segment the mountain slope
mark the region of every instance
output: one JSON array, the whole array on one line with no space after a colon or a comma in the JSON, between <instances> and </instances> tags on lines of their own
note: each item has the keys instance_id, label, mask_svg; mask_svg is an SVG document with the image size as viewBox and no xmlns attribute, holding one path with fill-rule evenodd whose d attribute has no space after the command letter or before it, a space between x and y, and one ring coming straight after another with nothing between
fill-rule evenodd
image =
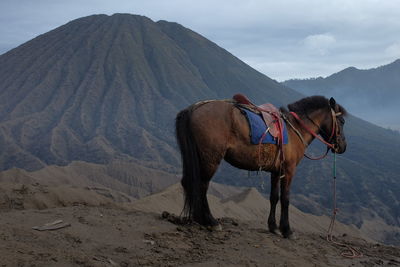
<instances>
[{"instance_id":1,"label":"mountain slope","mask_svg":"<svg viewBox=\"0 0 400 267\"><path fill-rule=\"evenodd\" d=\"M136 198L140 198L149 194L157 192L172 184L176 183L179 179L178 176L167 172L145 167L133 162L118 161L116 160L106 164L96 164L92 163L75 161L66 166L47 166L39 170L29 172L21 169L15 168L0 172L0 183L22 184L27 186L39 184L45 186L58 187L62 186L81 187L89 188L95 191L110 190Z\"/></svg>"},{"instance_id":2,"label":"mountain slope","mask_svg":"<svg viewBox=\"0 0 400 267\"><path fill-rule=\"evenodd\" d=\"M134 158L147 162L157 162L163 165L179 166L179 156L176 151L173 130L174 117L178 110L196 101L208 98L228 98L238 91L246 91L250 97L273 101L280 103L293 100L301 95L290 89L282 88L279 84L254 70L221 48L199 35L177 24L164 22L156 23L145 17L121 14L111 16L99 15L78 19L34 39L0 56L0 142L2 149L0 160L1 169L16 167L36 169L48 164L66 164L74 160L79 160L104 164L115 158ZM270 88L272 93L261 93L262 88ZM272 92L280 90L282 94L278 96Z\"/></svg>"},{"instance_id":3,"label":"mountain slope","mask_svg":"<svg viewBox=\"0 0 400 267\"><path fill-rule=\"evenodd\" d=\"M398 99L400 99L400 59L386 65L372 69L362 70L352 67L347 68L326 78L321 78L301 80L289 80L284 82L284 84L307 95L313 95L317 94L330 96L334 96L342 100L343 105L347 106L350 112L367 120L382 126L396 129L400 129L400 120L397 114L400 112L398 105Z\"/></svg>"}]
</instances>

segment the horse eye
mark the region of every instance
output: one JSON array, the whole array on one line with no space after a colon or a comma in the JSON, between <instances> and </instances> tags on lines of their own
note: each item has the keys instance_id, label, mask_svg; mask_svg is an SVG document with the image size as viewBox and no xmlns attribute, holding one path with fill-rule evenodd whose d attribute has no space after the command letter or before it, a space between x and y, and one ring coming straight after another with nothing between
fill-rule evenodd
<instances>
[{"instance_id":1,"label":"horse eye","mask_svg":"<svg viewBox=\"0 0 400 267\"><path fill-rule=\"evenodd\" d=\"M345 123L345 119L342 117L338 117L338 119L343 126Z\"/></svg>"}]
</instances>

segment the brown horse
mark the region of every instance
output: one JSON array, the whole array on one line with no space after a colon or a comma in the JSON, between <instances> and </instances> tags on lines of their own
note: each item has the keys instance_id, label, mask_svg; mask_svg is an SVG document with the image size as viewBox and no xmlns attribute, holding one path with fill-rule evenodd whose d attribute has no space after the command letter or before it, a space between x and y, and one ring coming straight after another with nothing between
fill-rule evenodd
<instances>
[{"instance_id":1,"label":"brown horse","mask_svg":"<svg viewBox=\"0 0 400 267\"><path fill-rule=\"evenodd\" d=\"M289 143L283 145L282 150L284 157L279 156L280 151L277 145L273 144L254 145L250 143L250 130L247 120L235 101L219 100L204 101L194 104L179 112L176 118L176 130L177 140L181 153L183 165L183 176L181 181L185 195L184 215L198 223L207 226L218 227L218 221L214 219L210 211L206 195L210 181L217 169L222 159L238 168L252 171L261 169L271 173L271 190L270 197L271 207L268 222L269 230L275 234L278 228L275 217L276 206L279 199L279 183L280 185L281 215L279 228L283 236L287 238L293 236L290 228L288 211L290 186L297 166L302 159L308 145L317 137L326 142L334 153L343 153L346 149L346 143L343 131L345 110L342 106L338 105L333 98L329 100L321 96L314 96L302 99L287 106L290 112L284 108L280 109L281 116L286 119Z\"/></svg>"}]
</instances>

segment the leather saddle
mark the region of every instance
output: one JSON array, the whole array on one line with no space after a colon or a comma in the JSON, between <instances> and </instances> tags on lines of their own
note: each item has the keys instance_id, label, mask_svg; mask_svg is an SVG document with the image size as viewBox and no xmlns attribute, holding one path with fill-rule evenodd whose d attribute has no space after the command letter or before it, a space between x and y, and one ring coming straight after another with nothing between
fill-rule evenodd
<instances>
[{"instance_id":1,"label":"leather saddle","mask_svg":"<svg viewBox=\"0 0 400 267\"><path fill-rule=\"evenodd\" d=\"M266 125L269 129L270 134L275 138L280 138L278 139L283 140L283 121L280 115L279 111L273 104L267 103L257 106L250 101L247 97L241 94L235 94L232 99L239 104L244 105L245 109L247 106L251 111L255 111L257 113L261 115Z\"/></svg>"}]
</instances>

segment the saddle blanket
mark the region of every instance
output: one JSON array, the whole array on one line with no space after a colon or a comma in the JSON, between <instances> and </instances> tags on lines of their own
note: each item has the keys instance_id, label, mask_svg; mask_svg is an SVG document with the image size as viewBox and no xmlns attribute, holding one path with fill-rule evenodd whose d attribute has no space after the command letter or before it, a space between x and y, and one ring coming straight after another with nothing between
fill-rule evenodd
<instances>
[{"instance_id":1,"label":"saddle blanket","mask_svg":"<svg viewBox=\"0 0 400 267\"><path fill-rule=\"evenodd\" d=\"M242 111L245 115L249 124L250 130L250 135L251 143L254 144L259 144L260 140L267 129L267 127L261 116L253 112L243 108L241 108ZM278 144L277 139L278 138L275 138L268 132L264 137L261 143L264 144L268 143L273 144ZM283 122L283 144L287 144L288 142L288 136L287 131L286 124L287 123Z\"/></svg>"}]
</instances>

